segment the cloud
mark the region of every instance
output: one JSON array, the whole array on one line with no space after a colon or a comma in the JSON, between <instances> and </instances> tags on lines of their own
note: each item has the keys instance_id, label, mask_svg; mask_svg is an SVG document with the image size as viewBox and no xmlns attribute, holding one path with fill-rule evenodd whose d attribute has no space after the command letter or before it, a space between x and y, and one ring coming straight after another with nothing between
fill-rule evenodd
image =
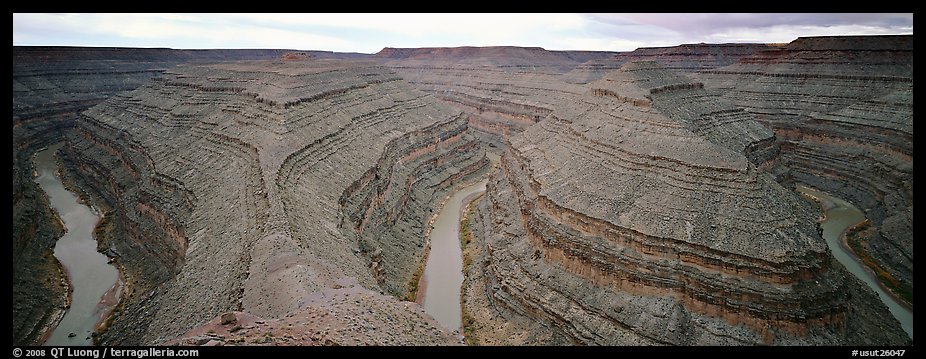
<instances>
[{"instance_id":1,"label":"cloud","mask_svg":"<svg viewBox=\"0 0 926 359\"><path fill-rule=\"evenodd\" d=\"M845 25L825 26L802 25L798 26L786 25L779 25L760 28L732 28L727 31L711 34L706 37L706 42L770 42L784 43L792 41L798 37L817 36L852 35L881 35L903 33L894 29L867 25ZM912 33L912 26L907 33Z\"/></svg>"},{"instance_id":2,"label":"cloud","mask_svg":"<svg viewBox=\"0 0 926 359\"><path fill-rule=\"evenodd\" d=\"M897 28L908 27L912 28L913 20L912 14L867 14L857 13L823 14L818 13L808 14L786 13L729 13L725 14L709 13L682 14L676 13L665 13L661 14L600 14L588 15L591 19L601 22L621 24L629 23L654 26L682 33L698 35L709 34L747 28L761 28L779 26L831 27L851 25L868 26L879 28Z\"/></svg>"},{"instance_id":3,"label":"cloud","mask_svg":"<svg viewBox=\"0 0 926 359\"><path fill-rule=\"evenodd\" d=\"M538 46L550 49L576 49L626 51L645 46L665 46L694 42L788 42L799 36L849 34L913 33L912 14L280 14L13 14L13 45L122 46L190 48L284 48L363 52L375 52L384 47L471 46L507 45L522 46Z\"/></svg>"}]
</instances>

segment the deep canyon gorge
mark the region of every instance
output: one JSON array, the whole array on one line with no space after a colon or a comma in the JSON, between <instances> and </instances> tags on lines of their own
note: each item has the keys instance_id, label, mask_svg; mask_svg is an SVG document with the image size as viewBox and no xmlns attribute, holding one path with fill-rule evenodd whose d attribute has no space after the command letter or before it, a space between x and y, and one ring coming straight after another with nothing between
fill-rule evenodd
<instances>
[{"instance_id":1,"label":"deep canyon gorge","mask_svg":"<svg viewBox=\"0 0 926 359\"><path fill-rule=\"evenodd\" d=\"M795 190L806 186L851 203L865 219L845 232L847 245L886 290L913 313L913 35L803 37L786 44L692 44L622 52L556 51L527 47L390 48L372 54L285 50L192 50L13 46L13 344L42 345L66 312L73 287L52 249L66 231L44 191L34 180L34 154L56 144L61 183L102 215L93 232L98 248L119 270L122 286L116 306L93 335L94 343L108 345L220 344L345 345L912 345L912 329L906 333L876 293L834 257L818 222L821 207ZM414 301L428 262L430 224L449 195L484 179L486 193L471 203L459 227L464 228L460 328L447 328Z\"/></svg>"}]
</instances>

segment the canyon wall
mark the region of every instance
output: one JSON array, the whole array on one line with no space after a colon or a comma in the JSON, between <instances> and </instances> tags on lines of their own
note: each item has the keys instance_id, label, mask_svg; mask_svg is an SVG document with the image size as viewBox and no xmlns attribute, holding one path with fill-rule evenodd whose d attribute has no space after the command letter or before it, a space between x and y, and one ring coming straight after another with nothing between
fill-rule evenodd
<instances>
[{"instance_id":1,"label":"canyon wall","mask_svg":"<svg viewBox=\"0 0 926 359\"><path fill-rule=\"evenodd\" d=\"M185 62L213 62L255 59L274 59L292 50L272 49L181 50L158 48L104 48L37 46L13 46L13 282L14 322L13 339L16 344L37 343L47 326L54 324L53 319L63 314L67 287L60 284L64 279L52 254L54 243L60 235L55 213L47 205L46 200L32 180L31 156L39 149L63 140L66 133L70 131L81 112L116 94L136 89L168 69ZM369 55L337 53L321 51L304 51L308 56L319 58L341 58L364 57ZM103 224L114 225L108 221Z\"/></svg>"},{"instance_id":2,"label":"canyon wall","mask_svg":"<svg viewBox=\"0 0 926 359\"><path fill-rule=\"evenodd\" d=\"M749 114L705 91L703 84L675 74L654 62L633 62L589 85L587 93L570 106L559 107L537 124L510 138L499 169L491 175L486 196L472 221L475 249L468 249L470 260L463 299L477 343L516 344L562 343L636 345L662 344L687 345L906 343L906 335L892 318L878 298L832 258L815 222L817 209L757 167L775 157L774 135Z\"/></svg>"},{"instance_id":3,"label":"canyon wall","mask_svg":"<svg viewBox=\"0 0 926 359\"><path fill-rule=\"evenodd\" d=\"M763 44L692 44L661 48L643 48L630 52L550 51L539 48L505 47L473 47L405 49L385 48L373 58L392 68L405 79L418 88L469 114L470 124L483 140L491 145L490 150L500 152L504 145L504 139L520 132L552 113L555 108L575 102L578 95L587 91L581 85L598 79L626 62L634 60L654 60L670 68L687 72L724 66L769 47Z\"/></svg>"},{"instance_id":4,"label":"canyon wall","mask_svg":"<svg viewBox=\"0 0 926 359\"><path fill-rule=\"evenodd\" d=\"M51 249L62 230L32 176L31 156L42 147L66 140L60 153L64 182L106 214L95 232L101 250L115 259L126 281L122 300L99 340L104 344L198 343L223 313L234 312L256 327L217 339L231 344L282 331L291 324L313 333L299 344L350 343L383 315L409 322L376 322L374 327L404 334L371 337L374 343L449 344L457 340L406 298L424 261L426 220L451 186L483 174L490 168L485 150L503 155L472 218L463 301L468 340L477 344L908 344L907 338L875 295L832 259L814 221L820 210L790 190L801 183L849 200L864 211L870 222L852 234L851 244L893 290L912 302L913 136L912 36L802 38L786 45L727 44L645 48L626 53L559 51L517 47L386 49L375 55L283 50L190 50L44 47L13 47L13 345L35 343L63 311L67 287ZM358 320L318 319L368 307ZM320 323L336 328L330 336Z\"/></svg>"},{"instance_id":5,"label":"canyon wall","mask_svg":"<svg viewBox=\"0 0 926 359\"><path fill-rule=\"evenodd\" d=\"M119 94L83 113L67 137L70 145L64 153L80 184L105 208L108 221L101 246L115 256L127 277L126 294L101 341L107 344L163 343L225 312L242 311L267 319L280 318L303 307L312 293L338 287L338 282L351 277L366 289L403 297L424 251L423 223L434 203L455 183L485 171L489 164L467 127L466 116L413 89L387 68L365 61L312 59L304 61L262 61L174 67L147 85L126 94Z\"/></svg>"},{"instance_id":6,"label":"canyon wall","mask_svg":"<svg viewBox=\"0 0 926 359\"><path fill-rule=\"evenodd\" d=\"M494 152L500 152L504 146L504 139L527 128L549 114L562 102L571 102L572 98L585 91L579 86L563 82L560 74L573 68L582 60L614 55L609 53L575 51L571 52L548 51L541 48L502 47L463 47L455 48L393 49L387 48L376 55L377 60L390 67L416 88L432 94L437 98L467 114L470 126L489 147Z\"/></svg>"},{"instance_id":7,"label":"canyon wall","mask_svg":"<svg viewBox=\"0 0 926 359\"><path fill-rule=\"evenodd\" d=\"M618 53L603 51L552 51L537 47L495 46L480 47L465 46L461 47L407 48L395 48L387 47L372 56L388 65L395 63L403 63L407 65L433 65L439 63L470 67L477 66L489 66L510 72L537 72L560 73L567 72L584 62L607 58Z\"/></svg>"},{"instance_id":8,"label":"canyon wall","mask_svg":"<svg viewBox=\"0 0 926 359\"><path fill-rule=\"evenodd\" d=\"M42 191L33 181L32 155L40 149L61 141L64 133L70 129L77 114L117 92L134 89L162 71L168 64L163 61L138 61L134 59L106 59L109 53L75 48L31 48L13 47L13 54L13 264L13 345L39 344L43 333L63 315L67 292L64 275L52 253L56 241L62 235L56 213L49 207Z\"/></svg>"},{"instance_id":9,"label":"canyon wall","mask_svg":"<svg viewBox=\"0 0 926 359\"><path fill-rule=\"evenodd\" d=\"M707 89L755 115L758 121L774 130L782 154L776 164L768 168L785 184L801 183L833 194L849 201L864 211L870 223L869 229L858 232L856 250L874 266L883 282L912 305L913 277L913 35L907 36L862 36L801 38L776 50L761 52L732 65L695 74Z\"/></svg>"}]
</instances>

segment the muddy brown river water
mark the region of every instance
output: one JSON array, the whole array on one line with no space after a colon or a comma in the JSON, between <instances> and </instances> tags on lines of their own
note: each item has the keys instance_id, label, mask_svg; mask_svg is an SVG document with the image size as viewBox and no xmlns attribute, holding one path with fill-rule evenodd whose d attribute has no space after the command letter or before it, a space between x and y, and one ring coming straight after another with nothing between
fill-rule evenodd
<instances>
[{"instance_id":1,"label":"muddy brown river water","mask_svg":"<svg viewBox=\"0 0 926 359\"><path fill-rule=\"evenodd\" d=\"M35 168L36 181L48 196L49 201L63 222L67 233L57 241L54 250L55 256L67 270L71 289L71 306L44 345L92 345L91 334L98 322L112 307L101 303L101 299L107 291L114 290L117 299L121 287L118 270L108 262L108 258L97 251L97 243L93 235L94 229L101 217L97 211L81 202L78 196L65 188L58 175L55 153L63 144L57 144L47 149L37 152L33 160Z\"/></svg>"},{"instance_id":2,"label":"muddy brown river water","mask_svg":"<svg viewBox=\"0 0 926 359\"><path fill-rule=\"evenodd\" d=\"M887 306L895 318L900 322L903 329L913 340L913 312L898 302L896 298L885 291L872 271L863 265L857 256L842 242L842 235L846 230L865 219L864 213L851 204L841 199L807 187L798 186L797 191L806 196L817 199L827 217L819 223L823 230L823 236L836 259L840 262L854 275L876 292L878 296Z\"/></svg>"},{"instance_id":3,"label":"muddy brown river water","mask_svg":"<svg viewBox=\"0 0 926 359\"><path fill-rule=\"evenodd\" d=\"M463 280L463 261L460 243L460 220L461 212L465 206L464 199L473 194L485 191L487 180L484 179L476 183L462 188L454 192L444 204L433 222L433 226L428 236L430 245L430 249L420 287L425 290L420 301L426 312L436 318L440 324L449 329L460 330L462 318L461 297L461 287Z\"/></svg>"}]
</instances>

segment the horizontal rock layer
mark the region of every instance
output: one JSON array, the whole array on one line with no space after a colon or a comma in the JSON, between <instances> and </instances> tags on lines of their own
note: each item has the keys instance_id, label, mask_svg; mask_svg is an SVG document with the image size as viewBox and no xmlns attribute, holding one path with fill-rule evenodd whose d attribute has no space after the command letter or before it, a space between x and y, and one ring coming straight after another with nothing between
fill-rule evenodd
<instances>
[{"instance_id":1,"label":"horizontal rock layer","mask_svg":"<svg viewBox=\"0 0 926 359\"><path fill-rule=\"evenodd\" d=\"M45 326L54 325L47 320L55 316L53 311L62 311L64 293L58 283L64 280L59 273L51 250L60 234L54 212L48 208L44 197L32 180L31 156L39 149L61 141L65 133L70 131L78 114L117 93L132 90L142 85L168 68L185 61L219 61L243 59L275 58L286 50L189 50L122 48L95 48L36 46L13 46L13 198L14 330L14 344L35 344ZM315 56L329 56L326 52Z\"/></svg>"},{"instance_id":2,"label":"horizontal rock layer","mask_svg":"<svg viewBox=\"0 0 926 359\"><path fill-rule=\"evenodd\" d=\"M411 61L393 61L387 63L390 67L416 88L429 93L469 115L469 125L478 133L483 140L497 148L504 146L502 139L522 131L549 114L561 103L569 103L578 95L587 91L579 86L562 82L556 75L540 71L526 70L514 73L492 66L472 66L449 64L420 63Z\"/></svg>"},{"instance_id":3,"label":"horizontal rock layer","mask_svg":"<svg viewBox=\"0 0 926 359\"><path fill-rule=\"evenodd\" d=\"M603 51L552 51L537 47L493 46L482 47L466 47L410 48L396 48L386 47L373 56L389 65L398 62L417 65L428 65L487 66L511 72L518 71L535 71L555 73L561 73L572 70L576 66L583 62L607 58L618 53Z\"/></svg>"},{"instance_id":4,"label":"horizontal rock layer","mask_svg":"<svg viewBox=\"0 0 926 359\"><path fill-rule=\"evenodd\" d=\"M756 123L752 116L708 94L700 84L670 73L655 63L630 63L590 86L588 93L572 106L560 107L538 124L511 138L499 170L490 179L486 198L480 206L475 227L479 255L468 273L485 279L484 287L467 281L467 312L533 318L537 323L508 326L514 334L554 339L561 335L578 344L784 344L903 343L905 337L898 326L873 337L864 336L878 330L879 323L854 307L878 301L834 262L813 221L816 209L756 167L774 156L771 132ZM771 154L751 156L757 148L768 148ZM869 310L889 318L883 305ZM560 334L539 334L549 330Z\"/></svg>"},{"instance_id":5,"label":"horizontal rock layer","mask_svg":"<svg viewBox=\"0 0 926 359\"><path fill-rule=\"evenodd\" d=\"M599 79L607 72L632 59L656 59L667 64L689 63L687 70L711 68L729 64L741 57L754 53L768 45L738 44L719 45L685 45L669 48L646 48L627 53L561 52L544 50L539 48L493 47L398 49L387 48L376 55L377 59L394 70L413 85L468 113L470 117L470 125L481 134L481 138L499 148L503 146L502 139L522 131L549 114L561 104L567 106L576 101L575 96L585 93L587 89L570 82L586 83ZM583 68L597 62L607 63L611 67L597 69L593 75L579 75ZM573 71L567 74L557 75L567 68ZM584 60L586 64L579 64L575 60ZM576 76L583 77L581 81L576 80Z\"/></svg>"},{"instance_id":6,"label":"horizontal rock layer","mask_svg":"<svg viewBox=\"0 0 926 359\"><path fill-rule=\"evenodd\" d=\"M264 318L279 318L304 306L308 295L333 286L339 280L350 276L367 288L401 296L423 251L422 222L430 205L456 181L483 170L488 164L467 130L466 117L408 86L389 70L373 63L341 60L243 62L173 68L152 83L128 94L118 95L84 113L69 138L75 167L101 202L108 203L114 223L109 246L127 270L131 288L104 339L104 343L160 343L227 311L245 311Z\"/></svg>"},{"instance_id":7,"label":"horizontal rock layer","mask_svg":"<svg viewBox=\"0 0 926 359\"><path fill-rule=\"evenodd\" d=\"M625 63L633 61L654 61L671 70L688 73L700 70L711 69L733 64L740 59L770 48L775 48L776 45L766 44L705 44L686 44L668 47L644 47L628 52L618 53L611 57L599 59L592 59L577 66L569 72L563 75L564 80L571 83L589 83L599 79L608 73L619 68Z\"/></svg>"},{"instance_id":8,"label":"horizontal rock layer","mask_svg":"<svg viewBox=\"0 0 926 359\"><path fill-rule=\"evenodd\" d=\"M759 53L730 66L702 72L696 75L706 88L755 115L758 120L774 130L782 154L772 170L788 182L797 182L826 191L849 201L862 209L875 228L863 240L865 250L890 276L901 291L913 293L913 36L803 37L776 50Z\"/></svg>"}]
</instances>

